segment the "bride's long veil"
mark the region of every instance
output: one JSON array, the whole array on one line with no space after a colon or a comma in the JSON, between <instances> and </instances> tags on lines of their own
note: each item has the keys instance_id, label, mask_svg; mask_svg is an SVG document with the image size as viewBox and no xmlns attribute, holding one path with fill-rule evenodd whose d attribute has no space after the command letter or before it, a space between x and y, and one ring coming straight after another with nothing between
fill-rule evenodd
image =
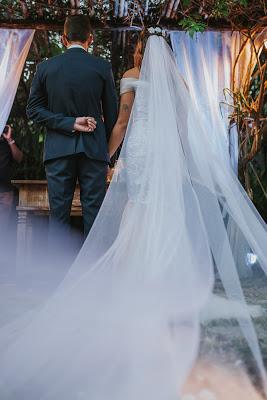
<instances>
[{"instance_id":1,"label":"bride's long veil","mask_svg":"<svg viewBox=\"0 0 267 400\"><path fill-rule=\"evenodd\" d=\"M201 311L211 301L215 266L219 272L228 298L239 302L243 307L239 322L264 379L264 370L256 336L244 299L225 225L225 215L233 219L266 269L266 228L232 173L209 148L209 132L204 131L199 121L185 83L178 73L172 52L162 37L153 36L148 39L135 100L125 140L109 190L90 234L70 271L54 295L24 328L12 325L3 328L0 334L0 399L54 400L59 399L130 400L143 399L164 400L177 398L183 383L197 356L199 340L199 320Z\"/></svg>"}]
</instances>

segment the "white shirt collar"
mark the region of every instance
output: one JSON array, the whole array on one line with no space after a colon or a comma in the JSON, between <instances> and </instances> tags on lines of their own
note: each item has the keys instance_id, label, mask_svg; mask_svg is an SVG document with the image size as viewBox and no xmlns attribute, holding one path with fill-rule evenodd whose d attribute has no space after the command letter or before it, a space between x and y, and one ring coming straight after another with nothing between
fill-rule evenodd
<instances>
[{"instance_id":1,"label":"white shirt collar","mask_svg":"<svg viewBox=\"0 0 267 400\"><path fill-rule=\"evenodd\" d=\"M80 48L85 51L86 51L82 45L76 44L72 44L74 45L70 45L68 48L68 50L74 48Z\"/></svg>"}]
</instances>

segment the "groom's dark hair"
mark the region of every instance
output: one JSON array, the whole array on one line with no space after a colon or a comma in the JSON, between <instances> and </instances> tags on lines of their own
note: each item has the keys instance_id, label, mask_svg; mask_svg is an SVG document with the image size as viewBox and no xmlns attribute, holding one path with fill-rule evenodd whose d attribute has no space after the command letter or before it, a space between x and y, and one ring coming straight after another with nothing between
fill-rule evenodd
<instances>
[{"instance_id":1,"label":"groom's dark hair","mask_svg":"<svg viewBox=\"0 0 267 400\"><path fill-rule=\"evenodd\" d=\"M69 42L80 42L84 43L89 37L93 32L89 18L85 15L71 15L66 18L64 26L64 33L66 37Z\"/></svg>"}]
</instances>

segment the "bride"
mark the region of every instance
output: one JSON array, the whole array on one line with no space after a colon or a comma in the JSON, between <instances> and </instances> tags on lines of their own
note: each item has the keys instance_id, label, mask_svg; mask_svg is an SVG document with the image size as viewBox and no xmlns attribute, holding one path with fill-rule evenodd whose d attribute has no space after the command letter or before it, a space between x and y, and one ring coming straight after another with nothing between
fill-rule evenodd
<instances>
[{"instance_id":1,"label":"bride","mask_svg":"<svg viewBox=\"0 0 267 400\"><path fill-rule=\"evenodd\" d=\"M178 73L174 57L164 37L166 33L157 27L148 39L143 53L144 40L139 42L135 56L137 67L127 72L121 82L121 103L119 117L110 141L110 154L114 153L124 138L124 142L106 198L88 238L69 272L57 290L44 306L19 321L2 328L0 332L0 392L2 400L79 400L126 400L164 400L181 398L185 381L196 362L201 336L200 319L237 318L255 361L264 386L265 372L255 330L245 300L236 268L229 227L239 229L242 238L257 255L263 269L267 267L266 227L227 164L209 147L209 134L201 124L186 84ZM213 296L215 268L219 274L228 301ZM191 399L204 399L202 387L197 393L184 395ZM212 397L216 396L217 386L212 386ZM223 129L222 124L218 120L218 129ZM229 351L222 347L221 352Z\"/></svg>"}]
</instances>

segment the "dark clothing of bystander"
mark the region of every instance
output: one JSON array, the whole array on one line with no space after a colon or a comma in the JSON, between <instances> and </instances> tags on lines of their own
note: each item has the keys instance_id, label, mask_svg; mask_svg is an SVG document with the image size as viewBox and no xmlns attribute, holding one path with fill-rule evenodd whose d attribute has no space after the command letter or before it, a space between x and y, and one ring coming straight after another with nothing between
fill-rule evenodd
<instances>
[{"instance_id":1,"label":"dark clothing of bystander","mask_svg":"<svg viewBox=\"0 0 267 400\"><path fill-rule=\"evenodd\" d=\"M11 178L13 163L13 159L11 150L9 145L6 140L2 137L0 137L0 193L12 191Z\"/></svg>"}]
</instances>

